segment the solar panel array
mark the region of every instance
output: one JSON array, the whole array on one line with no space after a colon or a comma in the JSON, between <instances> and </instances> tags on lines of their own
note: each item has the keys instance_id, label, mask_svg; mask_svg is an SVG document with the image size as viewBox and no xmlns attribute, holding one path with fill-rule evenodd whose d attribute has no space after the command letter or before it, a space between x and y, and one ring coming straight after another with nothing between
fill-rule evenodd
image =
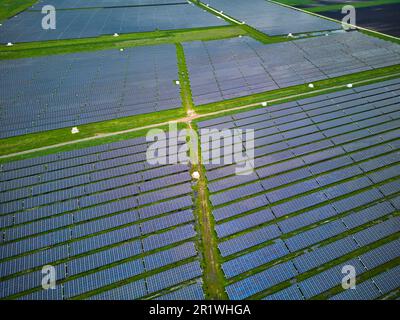
<instances>
[{"instance_id":1,"label":"solar panel array","mask_svg":"<svg viewBox=\"0 0 400 320\"><path fill-rule=\"evenodd\" d=\"M300 33L316 31L336 30L341 28L340 24L305 13L278 5L267 1L261 0L244 1L238 0L203 0L202 2L232 17L241 22L244 22L248 25L256 29L269 35L286 35L290 33Z\"/></svg>"},{"instance_id":2,"label":"solar panel array","mask_svg":"<svg viewBox=\"0 0 400 320\"><path fill-rule=\"evenodd\" d=\"M104 8L108 7L131 6L161 5L178 4L176 3L185 4L187 3L187 1L181 0L86 0L41 0L31 6L28 10L41 10L43 6L48 5L53 5L57 9L65 9L88 8Z\"/></svg>"},{"instance_id":3,"label":"solar panel array","mask_svg":"<svg viewBox=\"0 0 400 320\"><path fill-rule=\"evenodd\" d=\"M147 162L146 153L149 144L144 137L114 143L3 164L0 173L0 298L37 299L67 299L77 297L100 299L135 299L156 296L168 296L170 286L177 290L170 293L185 299L204 296L200 279L202 275L196 244L196 233L194 225L192 184L188 166L180 164L160 165L151 165ZM55 266L58 283L56 290L41 290L42 268L45 264ZM199 284L192 289L193 281Z\"/></svg>"},{"instance_id":4,"label":"solar panel array","mask_svg":"<svg viewBox=\"0 0 400 320\"><path fill-rule=\"evenodd\" d=\"M181 106L179 86L174 84L174 80L178 78L178 70L174 45L153 46L129 48L122 52L115 50L109 50L90 53L80 53L2 61L0 63L0 73L8 75L0 78L0 86L2 90L0 97L1 112L0 117L0 137L2 138L108 120L123 117L177 108Z\"/></svg>"},{"instance_id":5,"label":"solar panel array","mask_svg":"<svg viewBox=\"0 0 400 320\"><path fill-rule=\"evenodd\" d=\"M224 163L223 146L236 144L244 151L252 149L244 135L236 142L226 140L223 145L203 142L202 154L204 160L214 151L219 151L222 155L216 163L205 164L219 250L222 257L222 269L227 280L226 291L230 299L263 298L269 300L314 298L340 285L343 277L342 266L352 264L360 274L396 261L400 255L398 237L400 230L399 204L400 182L399 176L400 154L400 78L337 92L198 122L199 129L254 129L254 165L248 168L248 175L235 175L236 167L244 167L245 156L241 163ZM399 288L398 284L387 281L388 290L383 290L374 280L373 287L370 280L361 286L358 293L342 293L337 297L361 299L377 298ZM302 282L293 283L301 275Z\"/></svg>"},{"instance_id":6,"label":"solar panel array","mask_svg":"<svg viewBox=\"0 0 400 320\"><path fill-rule=\"evenodd\" d=\"M395 43L371 37L355 31L330 34L329 36L323 36L265 45L253 39L245 37L203 42L188 42L184 44L185 55L190 77L193 98L196 105L200 105L239 97L340 76L396 64L400 61L400 46Z\"/></svg>"},{"instance_id":7,"label":"solar panel array","mask_svg":"<svg viewBox=\"0 0 400 320\"><path fill-rule=\"evenodd\" d=\"M171 5L139 6L129 6L101 8L65 9L56 11L56 29L51 29L45 30L42 26L42 20L45 16L39 11L25 11L15 16L4 22L0 29L0 43L11 43L41 41L95 37L103 35L108 35L139 32L146 32L158 30L171 30L228 25L225 21L203 10L196 6L185 3L180 3Z\"/></svg>"}]
</instances>

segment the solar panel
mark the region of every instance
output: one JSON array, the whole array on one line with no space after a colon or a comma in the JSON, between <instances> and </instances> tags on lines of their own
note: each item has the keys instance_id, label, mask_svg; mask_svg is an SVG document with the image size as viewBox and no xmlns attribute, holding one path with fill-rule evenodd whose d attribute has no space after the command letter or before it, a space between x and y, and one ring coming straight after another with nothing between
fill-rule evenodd
<instances>
[{"instance_id":1,"label":"solar panel","mask_svg":"<svg viewBox=\"0 0 400 320\"><path fill-rule=\"evenodd\" d=\"M189 263L161 272L147 278L146 280L147 284L148 292L151 293L170 287L185 281L201 276L202 272L198 261L194 261Z\"/></svg>"},{"instance_id":2,"label":"solar panel","mask_svg":"<svg viewBox=\"0 0 400 320\"><path fill-rule=\"evenodd\" d=\"M155 299L156 300L204 300L205 295L203 291L201 282L196 282L196 283L186 286L182 288L160 296Z\"/></svg>"},{"instance_id":3,"label":"solar panel","mask_svg":"<svg viewBox=\"0 0 400 320\"><path fill-rule=\"evenodd\" d=\"M268 297L263 298L263 300L272 300L270 301L277 300L304 300L304 298L301 292L297 286L296 285L292 285L292 286L267 296Z\"/></svg>"},{"instance_id":4,"label":"solar panel","mask_svg":"<svg viewBox=\"0 0 400 320\"><path fill-rule=\"evenodd\" d=\"M245 298L249 297L257 293L265 290L279 283L287 280L295 276L297 273L292 263L290 262L284 262L286 263L279 264L275 266L256 274L242 280L229 285L226 288L227 293L229 298L233 300L241 300Z\"/></svg>"},{"instance_id":5,"label":"solar panel","mask_svg":"<svg viewBox=\"0 0 400 320\"><path fill-rule=\"evenodd\" d=\"M277 240L274 244L254 251L223 263L222 268L226 277L226 278L230 278L255 268L289 254L289 252L286 247L282 240Z\"/></svg>"}]
</instances>

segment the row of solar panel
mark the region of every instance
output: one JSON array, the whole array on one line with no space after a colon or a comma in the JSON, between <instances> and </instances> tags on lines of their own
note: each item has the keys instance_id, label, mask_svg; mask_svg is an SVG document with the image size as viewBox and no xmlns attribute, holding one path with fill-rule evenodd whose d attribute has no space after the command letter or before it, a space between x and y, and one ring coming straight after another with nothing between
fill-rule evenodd
<instances>
[{"instance_id":1,"label":"row of solar panel","mask_svg":"<svg viewBox=\"0 0 400 320\"><path fill-rule=\"evenodd\" d=\"M227 278L233 277L241 273L246 272L283 256L315 245L318 243L343 233L394 212L395 210L387 201L367 208L355 213L352 213L346 216L341 220L335 220L331 222L325 223L312 229L299 233L289 238L283 240L277 239L274 244L261 248L228 261L221 265ZM352 221L353 225L349 228L348 221ZM377 210L383 208L382 212Z\"/></svg>"},{"instance_id":2,"label":"row of solar panel","mask_svg":"<svg viewBox=\"0 0 400 320\"><path fill-rule=\"evenodd\" d=\"M41 10L43 6L48 5L52 5L59 9L69 9L86 8L99 7L106 8L104 7L127 6L134 6L157 5L167 5L171 3L187 3L186 1L180 0L91 0L87 1L77 0L41 0L31 6L28 10Z\"/></svg>"},{"instance_id":3,"label":"row of solar panel","mask_svg":"<svg viewBox=\"0 0 400 320\"><path fill-rule=\"evenodd\" d=\"M339 146L343 147L346 151L353 152L372 144L382 143L383 139L378 136L371 137L371 132L375 135L379 133L384 135L387 140L393 140L398 132L397 126L398 124L398 112L393 112L383 117L379 117L373 120L369 119L358 126L346 126L339 128L345 132L340 135L332 137L321 136L322 133L327 135L326 130L308 137L316 138L317 141L296 148L290 147L290 144L283 142L268 145L254 150L254 167L258 169L258 173L264 176L268 174L265 170L279 170L279 164L273 165L276 163L286 161L292 158L301 156L310 163L314 158L305 154L312 153L337 145L333 150L337 150L337 152L344 152ZM227 165L222 155L218 160L219 164L205 165L210 170L208 174L210 180L214 180L234 174L237 167L244 166L245 159L235 165ZM267 165L271 165L271 168L267 168L259 169L259 167ZM242 178L242 179L252 181L251 176ZM246 144L253 143L250 139ZM223 187L217 187L217 191ZM252 153L247 155L252 157ZM360 140L355 142L353 140Z\"/></svg>"},{"instance_id":4,"label":"row of solar panel","mask_svg":"<svg viewBox=\"0 0 400 320\"><path fill-rule=\"evenodd\" d=\"M223 11L230 16L244 22L254 28L264 32L269 35L279 35L291 33L302 33L307 32L333 30L340 29L340 26L336 23L298 11L278 5L273 3L260 0L256 0L246 4L239 0L209 0L203 1L219 11Z\"/></svg>"},{"instance_id":5,"label":"row of solar panel","mask_svg":"<svg viewBox=\"0 0 400 320\"><path fill-rule=\"evenodd\" d=\"M359 248L351 237L348 237L300 256L292 261L285 262L274 266L256 274L227 286L226 291L231 299L243 299L268 289L280 283L295 277L300 274L322 265L339 257ZM306 298L309 298L319 294L334 286L341 284L343 276L341 272L342 268L335 267L324 272L318 274L299 283ZM303 259L317 257L318 255L319 261L311 267L311 263L308 268L301 268L299 262L299 258ZM355 267L358 275L366 270L359 260L354 259L342 265L350 264ZM357 233L355 235L360 235L366 232L377 231L375 226ZM386 260L394 259L396 257L389 253ZM379 238L383 238L389 234L382 234ZM378 248L372 253L375 255L380 248ZM399 232L393 230L392 233ZM328 278L327 274L332 274ZM386 247L381 248L386 250ZM380 251L385 253L385 250ZM393 221L387 220L391 223ZM378 227L383 224L379 224Z\"/></svg>"},{"instance_id":6,"label":"row of solar panel","mask_svg":"<svg viewBox=\"0 0 400 320\"><path fill-rule=\"evenodd\" d=\"M112 7L104 8L97 6L94 8L83 8L79 10L58 10L56 29L44 29L41 24L43 16L40 11L26 11L6 21L2 27L2 33L0 37L0 42L4 43L11 42L28 42L93 37L118 33L145 32L159 30L169 30L227 25L225 21L193 5L186 3L178 3L174 4L166 5ZM73 19L74 23L70 23ZM29 34L26 30L30 30Z\"/></svg>"},{"instance_id":7,"label":"row of solar panel","mask_svg":"<svg viewBox=\"0 0 400 320\"><path fill-rule=\"evenodd\" d=\"M113 264L139 254L142 252L142 244L138 241L128 243L76 259L70 259L66 262L68 269L68 273L64 277L72 276L102 267ZM138 273L160 268L166 265L178 262L196 255L196 250L193 243L188 242L164 251L160 251L153 254L144 256L143 259L138 259L128 263L132 263L137 267ZM28 256L29 260L25 257L9 262L3 263L2 276L7 276L13 273L33 268L51 263L55 263L59 265L57 261L65 261L67 257L66 246L61 249L64 251L57 249L58 255L55 257L53 249L52 256L44 255ZM75 280L76 283L82 283L81 290L91 291L85 279L95 278L102 274L96 272ZM12 295L31 288L23 286L22 289L17 286L16 287L7 289L7 295ZM25 275L2 282L5 286L10 285L28 276ZM177 237L188 236L183 234L181 229ZM88 282L98 286L99 285L88 280ZM31 277L34 277L34 273L31 273ZM109 270L104 272L109 274ZM110 281L105 278L104 281ZM71 284L72 288L75 285ZM64 279L59 277L58 279Z\"/></svg>"},{"instance_id":8,"label":"row of solar panel","mask_svg":"<svg viewBox=\"0 0 400 320\"><path fill-rule=\"evenodd\" d=\"M244 125L248 123L252 123L265 120L265 115L269 118L282 118L283 122L279 121L279 123L284 123L286 118L282 117L292 113L293 107L300 106L302 109L309 110L315 109L316 110L328 105L335 106L335 102L337 103L344 102L340 99L350 100L349 101L362 97L360 96L354 96L355 93L363 94L370 96L376 95L375 90L379 90L378 94L383 90L390 91L398 89L400 82L399 77L394 79L371 84L344 90L337 91L333 93L324 94L294 101L275 105L267 108L262 108L244 112L237 113L230 116L226 116L198 122L199 128L213 127L235 121L234 122L244 120L237 125ZM331 111L328 108L326 112ZM259 116L261 120L257 120Z\"/></svg>"},{"instance_id":9,"label":"row of solar panel","mask_svg":"<svg viewBox=\"0 0 400 320\"><path fill-rule=\"evenodd\" d=\"M399 46L383 40L377 41L373 38L357 32L346 32L338 34L332 34L327 37L316 37L275 44L263 45L254 40L243 37L231 39L206 42L192 42L184 44L185 53L191 80L191 86L195 104L200 105L228 99L232 99L263 92L350 74L396 64L398 60ZM375 53L376 57L367 56L371 51ZM321 52L321 47L327 47L328 50ZM330 43L326 44L325 38L329 38Z\"/></svg>"},{"instance_id":10,"label":"row of solar panel","mask_svg":"<svg viewBox=\"0 0 400 320\"><path fill-rule=\"evenodd\" d=\"M32 252L36 256L29 256L25 255L12 261L8 261L5 265L10 265L14 267L16 264L27 265L37 266L36 261L41 261L42 256L45 252L39 250L56 245L69 244L69 255L74 256L80 254L85 253L135 238L141 237L142 246L144 251L150 251L169 244L181 241L188 238L196 236L192 224L186 224L164 232L151 235L141 233L138 225L134 225L117 229L104 233L96 234L89 237L82 238L78 236L73 236L69 228L40 235L15 242L1 245L0 250L2 259L13 257ZM53 249L57 252L59 249Z\"/></svg>"},{"instance_id":11,"label":"row of solar panel","mask_svg":"<svg viewBox=\"0 0 400 320\"><path fill-rule=\"evenodd\" d=\"M284 174L262 180L263 189L256 189L260 192L288 184L294 183L298 180L311 177L311 173L319 175L316 178L320 187L326 185L326 183L321 183L322 178L329 179L331 176L332 183L340 183L342 179L351 178L351 176L341 176L342 172L348 169L340 169L340 166L344 166L355 163L347 155L333 160L327 160L316 165L321 168L322 164L326 169L320 170L320 174L314 172L315 165L309 167L312 173L306 172L307 175L300 174L308 169L297 169L292 171L290 175L291 179L285 179L289 175ZM375 158L359 163L357 168L361 168L372 179L376 180L375 176L380 176L379 182L388 179L395 178L397 175L396 171L398 159L398 151L381 156L377 153ZM218 208L213 211L214 216L217 221L236 216L252 210L258 209L270 203L267 195L261 195L244 200L239 203L235 203ZM311 196L305 196L286 203L275 205L273 209L275 214L281 216L282 214L286 215L296 211L292 204L297 204L302 203L307 206L311 206L313 202L308 202ZM364 177L361 181L365 181L367 185L357 185L354 181L338 184L335 188L340 185L344 186L351 185L354 191L370 185ZM281 194L282 199L286 198L286 187L278 190ZM292 184L297 191L296 196L304 192L296 187L303 183ZM319 195L320 199L326 201L329 199L317 191L314 195ZM242 188L233 189L239 196ZM231 201L235 198L241 198L234 196L230 191ZM322 172L332 170L332 172L325 174ZM339 207L344 203L340 202L336 203ZM381 170L369 173L369 171L381 169ZM252 185L248 185L246 189L250 189ZM384 190L385 186L379 189ZM335 162L335 166L331 165Z\"/></svg>"},{"instance_id":12,"label":"row of solar panel","mask_svg":"<svg viewBox=\"0 0 400 320\"><path fill-rule=\"evenodd\" d=\"M277 135L280 139L274 144L273 136L268 136L262 139L266 140L263 148L257 145L258 139L255 140L256 148L253 155L260 158L255 158L255 167L288 159L294 155L298 156L303 155L308 152L315 151L335 145L342 144L350 151L364 147L359 142L351 143L351 141L363 138L369 138L370 133L365 128L376 131L373 133L378 133L392 129L396 129L398 114L396 111L396 105L392 105L388 111L390 112L379 117L375 115L368 115L370 118L363 121L358 121L356 125L338 127L333 133L331 129L323 130L317 133L309 134L312 132L301 132L306 136L298 137L301 134L295 130L288 133L294 132L292 136L297 136L295 144L292 140L288 140L282 135ZM208 175L211 180L217 179L230 173L233 174L233 166L216 171L212 170ZM221 161L219 165L208 165L208 169L215 169L225 165L221 156ZM318 129L314 124L301 129L302 131L307 130L317 131ZM267 152L271 153L281 151L273 156L268 156L260 157ZM350 118L344 117L350 121L355 121ZM385 110L377 109L378 113ZM291 152L283 151L290 148ZM387 126L382 124L388 122ZM304 144L304 146L294 147ZM245 141L249 143L253 141ZM328 137L332 140L327 140Z\"/></svg>"},{"instance_id":13,"label":"row of solar panel","mask_svg":"<svg viewBox=\"0 0 400 320\"><path fill-rule=\"evenodd\" d=\"M0 81L0 85L6 89L2 95L3 103L1 122L2 126L0 133L1 137L7 137L29 133L60 128L101 121L110 120L114 118L146 113L169 109L179 108L181 104L180 100L179 87L174 82L178 77L175 46L171 45L152 46L129 48L121 52L114 50L108 50L91 53L77 53L60 56L59 55L15 60L9 60L5 63L0 63L0 70L9 76ZM79 14L82 10L73 10L71 14ZM41 16L40 12L28 13L23 14L33 14ZM6 37L7 33L3 29L2 35ZM15 90L22 87L18 83L22 84L23 90ZM126 69L131 70L126 75Z\"/></svg>"},{"instance_id":14,"label":"row of solar panel","mask_svg":"<svg viewBox=\"0 0 400 320\"><path fill-rule=\"evenodd\" d=\"M132 263L128 263L119 267L116 267L106 270L91 280L98 281L91 285L91 288L95 288L102 284L109 283L115 288L110 288L102 292L91 296L89 299L96 300L130 300L137 299L142 297L173 286L192 279L201 276L202 272L198 261L187 263L155 274L142 279L136 280L116 287L114 282L127 279L135 272L132 268ZM77 283L67 282L58 286L56 290L42 290L21 297L18 299L27 300L59 300L67 298L70 293L80 292L80 287Z\"/></svg>"},{"instance_id":15,"label":"row of solar panel","mask_svg":"<svg viewBox=\"0 0 400 320\"><path fill-rule=\"evenodd\" d=\"M187 182L176 186L171 186L164 189L139 194L139 190L135 185L114 189L107 191L96 193L86 196L79 197L82 193L75 189L74 193L64 192L51 193L31 198L26 198L24 201L20 200L9 202L1 204L3 214L8 214L20 211L28 211L29 209L38 207L42 205L47 205L70 199L75 199L70 201L74 201L78 204L80 209L120 199L129 197L130 204L130 208L134 208L140 206L174 197L181 195L186 194L191 192L191 183Z\"/></svg>"}]
</instances>

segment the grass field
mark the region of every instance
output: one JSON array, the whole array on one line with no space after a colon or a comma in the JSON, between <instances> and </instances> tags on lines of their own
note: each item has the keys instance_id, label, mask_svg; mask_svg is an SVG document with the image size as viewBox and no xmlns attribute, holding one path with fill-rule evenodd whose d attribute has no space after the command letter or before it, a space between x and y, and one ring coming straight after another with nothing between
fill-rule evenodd
<instances>
[{"instance_id":1,"label":"grass field","mask_svg":"<svg viewBox=\"0 0 400 320\"><path fill-rule=\"evenodd\" d=\"M2 0L0 3L0 21L4 20L15 15L24 10L32 5L38 1L36 0Z\"/></svg>"}]
</instances>

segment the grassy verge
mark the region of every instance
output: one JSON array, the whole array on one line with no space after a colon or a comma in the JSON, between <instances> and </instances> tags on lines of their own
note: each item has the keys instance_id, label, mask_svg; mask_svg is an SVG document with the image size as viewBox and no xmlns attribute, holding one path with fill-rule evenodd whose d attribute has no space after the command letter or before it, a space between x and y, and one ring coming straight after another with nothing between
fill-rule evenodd
<instances>
[{"instance_id":1,"label":"grassy verge","mask_svg":"<svg viewBox=\"0 0 400 320\"><path fill-rule=\"evenodd\" d=\"M86 125L79 126L80 133L73 135L70 133L71 128L66 128L43 132L36 133L20 136L3 139L1 139L0 150L0 156L24 151L57 144L69 142L85 138L89 138L111 133L132 129L136 127L141 127L152 124L166 122L181 117L185 115L183 108L170 110L157 112L153 113L128 117L102 122L86 124ZM90 143L88 143L89 145L96 144L102 139L97 139ZM122 136L117 136L119 140Z\"/></svg>"},{"instance_id":2,"label":"grassy verge","mask_svg":"<svg viewBox=\"0 0 400 320\"><path fill-rule=\"evenodd\" d=\"M334 86L347 85L345 84L371 79L371 83L374 82L373 77L389 76L393 74L393 78L398 77L398 73L400 72L400 65L393 66L372 70L351 74L335 78L313 82L314 86L314 89L309 89L307 84L289 87L238 98L202 105L196 107L196 112L200 114L223 110L227 110L238 106L259 103L266 101L295 95L308 93L304 98L322 94L319 92L313 93L313 91L321 89L328 89ZM343 88L339 89L331 89L334 91L343 90Z\"/></svg>"},{"instance_id":3,"label":"grassy verge","mask_svg":"<svg viewBox=\"0 0 400 320\"><path fill-rule=\"evenodd\" d=\"M193 110L194 106L192 98L189 75L187 68L184 51L182 44L178 43L176 46L177 57L179 77L181 91L181 95L182 103L184 108L187 113L192 110Z\"/></svg>"},{"instance_id":4,"label":"grassy verge","mask_svg":"<svg viewBox=\"0 0 400 320\"><path fill-rule=\"evenodd\" d=\"M214 229L214 225L209 198L209 194L207 186L207 180L205 174L205 169L201 162L200 141L198 141L198 163L192 166L192 171L196 171L200 173L200 178L197 183L195 190L197 195L196 210L197 219L201 236L202 260L202 264L204 272L204 287L207 299L216 300L226 300L227 298L224 288L225 279L221 268L216 235ZM197 128L189 125L191 129L197 130Z\"/></svg>"},{"instance_id":5,"label":"grassy verge","mask_svg":"<svg viewBox=\"0 0 400 320\"><path fill-rule=\"evenodd\" d=\"M238 26L230 26L210 27L204 28L149 32L126 34L122 34L117 37L111 35L107 35L94 38L89 38L65 40L58 40L15 44L11 47L0 46L0 59L11 59L69 53L95 51L100 50L125 48L139 46L166 44L171 44L188 41L224 39L247 34L247 32Z\"/></svg>"},{"instance_id":6,"label":"grassy verge","mask_svg":"<svg viewBox=\"0 0 400 320\"><path fill-rule=\"evenodd\" d=\"M0 3L0 21L4 20L15 15L36 3L38 1L36 0L2 0Z\"/></svg>"}]
</instances>

